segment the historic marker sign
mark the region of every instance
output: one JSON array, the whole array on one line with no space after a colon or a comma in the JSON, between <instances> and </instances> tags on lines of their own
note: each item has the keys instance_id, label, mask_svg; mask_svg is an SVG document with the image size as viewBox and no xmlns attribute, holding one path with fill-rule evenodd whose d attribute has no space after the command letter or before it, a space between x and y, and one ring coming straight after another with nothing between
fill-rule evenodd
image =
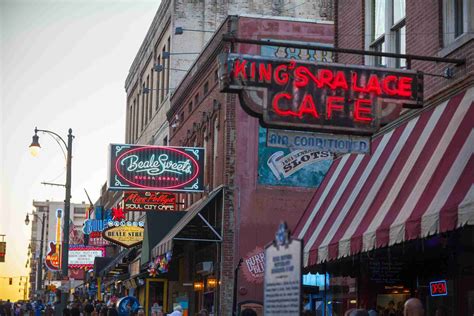
<instances>
[{"instance_id":1,"label":"historic marker sign","mask_svg":"<svg viewBox=\"0 0 474 316\"><path fill-rule=\"evenodd\" d=\"M114 222L109 222L109 227L103 231L103 238L126 248L129 248L139 244L143 241L144 237L144 226L143 222L128 222L122 221L119 225L115 225Z\"/></svg>"},{"instance_id":2,"label":"historic marker sign","mask_svg":"<svg viewBox=\"0 0 474 316\"><path fill-rule=\"evenodd\" d=\"M158 192L140 191L142 192L125 192L123 200L124 206L124 211L176 211L176 195L172 193Z\"/></svg>"},{"instance_id":3,"label":"historic marker sign","mask_svg":"<svg viewBox=\"0 0 474 316\"><path fill-rule=\"evenodd\" d=\"M134 190L153 191L192 192L203 192L203 178L204 148L186 147L144 146L134 145L110 144L110 159L109 178L108 185L110 190L121 190L130 191Z\"/></svg>"},{"instance_id":4,"label":"historic marker sign","mask_svg":"<svg viewBox=\"0 0 474 316\"><path fill-rule=\"evenodd\" d=\"M362 66L279 59L259 56L232 54L225 54L220 56L221 87L223 92L248 92L240 95L241 104L249 114L259 117L264 126L279 128L311 130L325 132L371 135L379 129L381 101L399 102L410 107L422 107L423 75L414 71L378 68Z\"/></svg>"},{"instance_id":5,"label":"historic marker sign","mask_svg":"<svg viewBox=\"0 0 474 316\"><path fill-rule=\"evenodd\" d=\"M264 258L265 262L264 271L264 315L268 316L275 315L301 315L301 300L302 276L301 272L302 268L302 240L294 239L290 237L287 225L283 222L280 226L275 236L275 241L265 247L265 251Z\"/></svg>"}]
</instances>

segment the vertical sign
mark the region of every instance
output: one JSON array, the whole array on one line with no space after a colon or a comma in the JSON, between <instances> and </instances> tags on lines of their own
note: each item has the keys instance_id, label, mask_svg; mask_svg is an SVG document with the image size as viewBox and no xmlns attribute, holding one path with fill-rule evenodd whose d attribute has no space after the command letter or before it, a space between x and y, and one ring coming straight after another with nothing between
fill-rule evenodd
<instances>
[{"instance_id":1,"label":"vertical sign","mask_svg":"<svg viewBox=\"0 0 474 316\"><path fill-rule=\"evenodd\" d=\"M302 260L302 241L290 238L288 229L286 223L280 225L276 236L275 241L265 248L264 296L264 316L281 315L300 315L301 307L301 286L302 276L301 272Z\"/></svg>"},{"instance_id":2,"label":"vertical sign","mask_svg":"<svg viewBox=\"0 0 474 316\"><path fill-rule=\"evenodd\" d=\"M2 242L4 241L0 242L0 262L5 262L6 248L6 242Z\"/></svg>"}]
</instances>

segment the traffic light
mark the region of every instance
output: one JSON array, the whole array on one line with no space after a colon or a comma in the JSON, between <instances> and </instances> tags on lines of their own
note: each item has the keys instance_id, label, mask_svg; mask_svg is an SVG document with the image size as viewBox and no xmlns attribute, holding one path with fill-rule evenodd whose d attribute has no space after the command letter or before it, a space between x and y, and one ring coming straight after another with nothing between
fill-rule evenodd
<instances>
[{"instance_id":1,"label":"traffic light","mask_svg":"<svg viewBox=\"0 0 474 316\"><path fill-rule=\"evenodd\" d=\"M14 278L9 278L9 285L12 285L13 279Z\"/></svg>"}]
</instances>

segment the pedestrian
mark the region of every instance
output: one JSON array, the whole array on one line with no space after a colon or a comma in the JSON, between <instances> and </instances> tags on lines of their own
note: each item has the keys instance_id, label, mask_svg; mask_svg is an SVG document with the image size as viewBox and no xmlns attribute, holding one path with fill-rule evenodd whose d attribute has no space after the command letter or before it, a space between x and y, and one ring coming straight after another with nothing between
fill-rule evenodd
<instances>
[{"instance_id":1,"label":"pedestrian","mask_svg":"<svg viewBox=\"0 0 474 316\"><path fill-rule=\"evenodd\" d=\"M417 298L410 298L405 302L404 307L404 316L424 316L424 309L421 301Z\"/></svg>"},{"instance_id":2,"label":"pedestrian","mask_svg":"<svg viewBox=\"0 0 474 316\"><path fill-rule=\"evenodd\" d=\"M257 316L257 312L256 314L255 310L248 308L247 308L243 310L240 315L243 316Z\"/></svg>"},{"instance_id":3,"label":"pedestrian","mask_svg":"<svg viewBox=\"0 0 474 316\"><path fill-rule=\"evenodd\" d=\"M113 304L109 304L109 306L107 310L107 316L118 316L118 312L114 305Z\"/></svg>"},{"instance_id":4,"label":"pedestrian","mask_svg":"<svg viewBox=\"0 0 474 316\"><path fill-rule=\"evenodd\" d=\"M89 300L86 300L84 304L84 310L85 316L91 316L92 312L94 311L94 307L93 306L90 302Z\"/></svg>"},{"instance_id":5,"label":"pedestrian","mask_svg":"<svg viewBox=\"0 0 474 316\"><path fill-rule=\"evenodd\" d=\"M199 316L209 316L209 314L207 310L208 309L201 309L199 313Z\"/></svg>"},{"instance_id":6,"label":"pedestrian","mask_svg":"<svg viewBox=\"0 0 474 316\"><path fill-rule=\"evenodd\" d=\"M44 304L43 306L42 301L41 299L37 301L35 307L35 314L33 315L37 316L41 316L42 315L42 311L44 308Z\"/></svg>"},{"instance_id":7,"label":"pedestrian","mask_svg":"<svg viewBox=\"0 0 474 316\"><path fill-rule=\"evenodd\" d=\"M181 304L180 306L179 304L175 306L172 313L168 314L170 316L182 316L183 308L182 310Z\"/></svg>"},{"instance_id":8,"label":"pedestrian","mask_svg":"<svg viewBox=\"0 0 474 316\"><path fill-rule=\"evenodd\" d=\"M70 315L73 316L81 316L81 312L79 307L79 303L76 302L72 304L72 307L70 311Z\"/></svg>"}]
</instances>

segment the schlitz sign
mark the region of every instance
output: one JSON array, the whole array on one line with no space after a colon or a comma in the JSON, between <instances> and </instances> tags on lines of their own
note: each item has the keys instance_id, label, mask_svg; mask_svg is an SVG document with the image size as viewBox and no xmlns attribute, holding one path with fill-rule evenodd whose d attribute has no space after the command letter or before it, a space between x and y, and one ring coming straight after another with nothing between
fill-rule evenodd
<instances>
[{"instance_id":1,"label":"schlitz sign","mask_svg":"<svg viewBox=\"0 0 474 316\"><path fill-rule=\"evenodd\" d=\"M146 146L134 145L110 144L110 162L108 182L109 190L119 190L130 191L134 190L153 191L190 192L203 192L203 178L204 148L186 147Z\"/></svg>"},{"instance_id":2,"label":"schlitz sign","mask_svg":"<svg viewBox=\"0 0 474 316\"><path fill-rule=\"evenodd\" d=\"M379 129L381 102L396 102L408 107L422 107L423 75L414 71L378 68L330 63L321 63L235 54L222 54L219 59L220 64L221 92L239 92L241 104L250 115L259 117L264 126L278 128L308 130L323 132L370 135Z\"/></svg>"},{"instance_id":3,"label":"schlitz sign","mask_svg":"<svg viewBox=\"0 0 474 316\"><path fill-rule=\"evenodd\" d=\"M172 193L156 192L142 192L125 192L123 202L124 207L124 211L176 211L176 195Z\"/></svg>"}]
</instances>

